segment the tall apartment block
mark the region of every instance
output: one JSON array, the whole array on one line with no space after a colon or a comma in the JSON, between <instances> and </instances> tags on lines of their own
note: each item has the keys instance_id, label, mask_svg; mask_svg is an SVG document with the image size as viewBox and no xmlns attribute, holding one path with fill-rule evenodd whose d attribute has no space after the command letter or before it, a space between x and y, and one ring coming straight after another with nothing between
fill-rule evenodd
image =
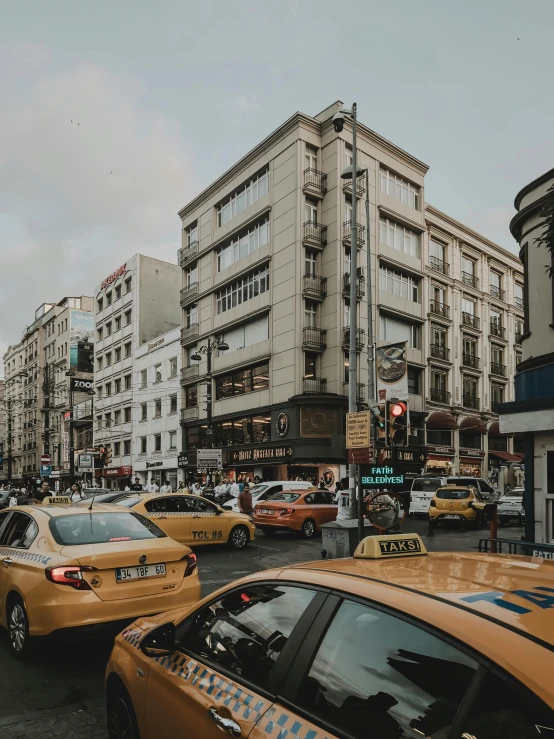
<instances>
[{"instance_id":1,"label":"tall apartment block","mask_svg":"<svg viewBox=\"0 0 554 739\"><path fill-rule=\"evenodd\" d=\"M158 396L157 379L155 374L148 378L145 385L141 373L143 362L137 367L136 353L140 346L180 326L179 292L181 281L181 272L178 266L142 255L136 254L104 279L95 289L95 382L94 413L95 419L94 440L96 445L107 445L111 447L113 462L102 470L103 478L102 485L109 488L121 486L133 473L133 439L137 438L133 430L133 421L139 418L142 403L149 394L153 403Z\"/></svg>"},{"instance_id":2,"label":"tall apartment block","mask_svg":"<svg viewBox=\"0 0 554 739\"><path fill-rule=\"evenodd\" d=\"M69 476L70 427L68 414L71 402L77 403L86 397L82 391L71 391L71 380L75 378L91 384L93 375L93 299L87 296L65 297L57 303L45 303L36 310L33 323L25 328L20 342L9 346L3 357L5 375L6 439L4 446L4 478L19 482L41 477L40 456L47 451L51 458L51 473L44 476L56 481L58 486ZM74 447L77 453L87 445L87 436L74 435ZM82 429L91 428L92 418L82 418ZM73 372L73 378L65 374L69 371ZM88 443L92 443L89 434Z\"/></svg>"},{"instance_id":3,"label":"tall apartment block","mask_svg":"<svg viewBox=\"0 0 554 739\"><path fill-rule=\"evenodd\" d=\"M230 349L214 357L210 383L213 400L215 445L224 449L224 466L233 473L268 479L322 478L333 481L344 474L346 462L345 429L350 309L358 312L358 397L361 408L368 400L367 283L371 279L376 343L408 341L411 434L410 445L435 446L431 461L446 472L487 472L490 446L498 445L508 461L517 461L512 440L499 437L492 404L509 396L517 354L518 316L522 274L518 258L424 203L424 181L428 166L360 123L358 131L358 164L369 172L369 189L363 176L354 183L340 178L342 170L352 162L352 131L347 123L341 133L335 133L331 120L343 103L337 102L314 118L297 112L179 212L183 239L180 251L183 367L181 372L183 445L188 454L189 472L194 471L194 449L206 445L207 362L191 363L191 354L215 337L223 336ZM358 199L358 274L351 275L350 260L353 197ZM350 279L356 279L356 306L350 306ZM366 223L364 201L369 198L370 223ZM372 258L368 264L368 236Z\"/></svg>"}]
</instances>

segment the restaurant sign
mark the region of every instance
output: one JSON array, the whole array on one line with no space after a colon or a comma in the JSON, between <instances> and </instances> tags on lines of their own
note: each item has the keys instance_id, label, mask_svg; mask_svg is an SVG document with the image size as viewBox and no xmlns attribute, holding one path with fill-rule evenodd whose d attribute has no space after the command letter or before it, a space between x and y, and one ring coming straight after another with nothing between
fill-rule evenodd
<instances>
[{"instance_id":1,"label":"restaurant sign","mask_svg":"<svg viewBox=\"0 0 554 739\"><path fill-rule=\"evenodd\" d=\"M232 465L247 462L281 461L292 458L293 452L292 446L264 445L263 447L259 447L247 449L233 450L224 450L226 455L226 465Z\"/></svg>"}]
</instances>

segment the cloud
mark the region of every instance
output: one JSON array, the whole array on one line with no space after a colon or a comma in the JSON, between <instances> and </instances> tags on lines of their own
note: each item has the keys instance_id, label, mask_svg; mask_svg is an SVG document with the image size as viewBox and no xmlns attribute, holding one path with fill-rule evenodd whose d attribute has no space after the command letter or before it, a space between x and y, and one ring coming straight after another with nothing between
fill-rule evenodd
<instances>
[{"instance_id":1,"label":"cloud","mask_svg":"<svg viewBox=\"0 0 554 739\"><path fill-rule=\"evenodd\" d=\"M144 89L135 77L114 74L99 66L87 65L55 73L39 72L36 64L45 61L42 53L26 45L16 49L26 62L22 69L12 57L13 76L0 83L3 106L0 112L0 227L3 237L0 246L0 353L19 339L22 328L31 321L35 310L42 302L62 299L65 295L92 294L93 286L131 255L139 251L174 262L181 235L177 211L191 195L187 158L171 121L148 105Z\"/></svg>"}]
</instances>

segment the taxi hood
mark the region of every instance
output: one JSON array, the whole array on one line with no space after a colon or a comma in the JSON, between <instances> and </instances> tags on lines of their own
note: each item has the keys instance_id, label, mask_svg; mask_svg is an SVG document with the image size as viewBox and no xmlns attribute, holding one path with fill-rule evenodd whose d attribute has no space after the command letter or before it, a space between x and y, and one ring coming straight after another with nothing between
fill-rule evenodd
<instances>
[{"instance_id":1,"label":"taxi hood","mask_svg":"<svg viewBox=\"0 0 554 739\"><path fill-rule=\"evenodd\" d=\"M135 540L82 545L67 545L63 546L60 553L64 556L77 560L81 566L91 566L99 569L127 567L139 564L139 557L146 554L146 564L163 563L180 560L191 552L190 548L179 543L168 537L157 539Z\"/></svg>"}]
</instances>

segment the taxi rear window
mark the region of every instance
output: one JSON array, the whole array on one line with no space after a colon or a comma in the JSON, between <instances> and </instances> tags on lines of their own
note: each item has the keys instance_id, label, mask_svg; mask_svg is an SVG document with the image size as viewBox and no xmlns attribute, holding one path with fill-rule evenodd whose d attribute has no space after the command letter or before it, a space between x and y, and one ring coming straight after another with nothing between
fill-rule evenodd
<instances>
[{"instance_id":1,"label":"taxi rear window","mask_svg":"<svg viewBox=\"0 0 554 739\"><path fill-rule=\"evenodd\" d=\"M300 497L300 493L295 493L286 491L282 491L269 496L268 501L279 501L294 502Z\"/></svg>"},{"instance_id":2,"label":"taxi rear window","mask_svg":"<svg viewBox=\"0 0 554 739\"><path fill-rule=\"evenodd\" d=\"M49 523L50 530L57 544L62 545L82 545L133 540L141 540L166 537L166 535L158 526L148 519L138 514L123 512L106 512L94 512L56 517L51 518Z\"/></svg>"},{"instance_id":3,"label":"taxi rear window","mask_svg":"<svg viewBox=\"0 0 554 739\"><path fill-rule=\"evenodd\" d=\"M117 505L129 508L133 507L135 505L141 501L141 497L124 497L126 498L117 499L114 501Z\"/></svg>"},{"instance_id":4,"label":"taxi rear window","mask_svg":"<svg viewBox=\"0 0 554 739\"><path fill-rule=\"evenodd\" d=\"M470 491L466 488L464 489L444 489L436 491L436 497L442 499L449 499L453 500L458 499L464 499L470 496Z\"/></svg>"}]
</instances>

